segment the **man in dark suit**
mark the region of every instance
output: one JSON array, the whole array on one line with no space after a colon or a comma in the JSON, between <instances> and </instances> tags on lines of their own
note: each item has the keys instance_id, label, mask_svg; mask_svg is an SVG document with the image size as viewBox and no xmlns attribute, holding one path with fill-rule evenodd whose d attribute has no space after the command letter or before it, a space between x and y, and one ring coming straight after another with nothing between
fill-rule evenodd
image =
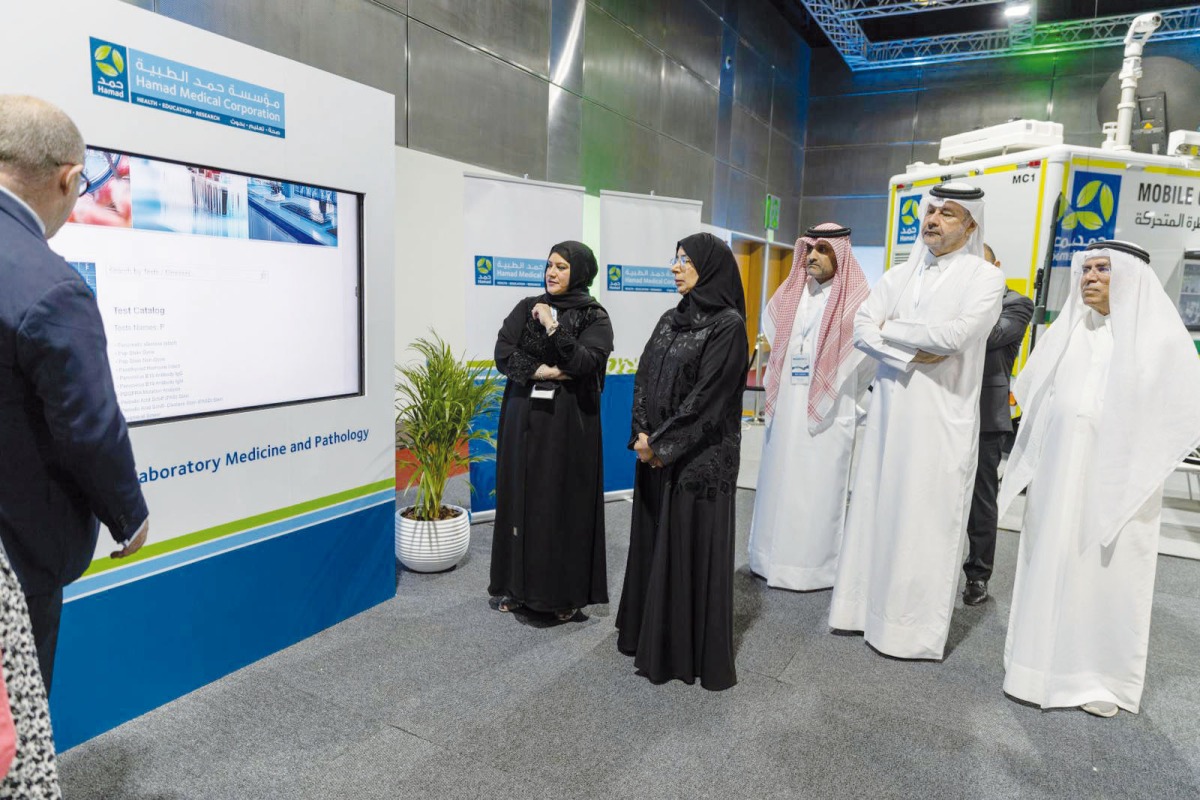
<instances>
[{"instance_id":1,"label":"man in dark suit","mask_svg":"<svg viewBox=\"0 0 1200 800\"><path fill-rule=\"evenodd\" d=\"M998 469L1004 443L1013 434L1009 398L1012 369L1034 309L1031 299L1011 289L1006 289L999 319L989 335L983 373L983 383L980 397L981 419L978 462L973 495L968 521L969 554L963 568L967 579L962 601L968 605L979 605L988 599L988 582L991 576L995 550L998 520L997 507ZM999 268L1001 264L989 246L984 245L984 258Z\"/></svg>"},{"instance_id":2,"label":"man in dark suit","mask_svg":"<svg viewBox=\"0 0 1200 800\"><path fill-rule=\"evenodd\" d=\"M106 352L106 341L97 303L83 279L45 243L64 225L87 183L82 177L85 146L78 129L61 109L32 97L0 95L0 458L0 538L19 579L28 604L41 670L49 693L65 586L81 575L94 557L101 520L122 547L112 557L126 557L139 549L148 535L148 513L138 480L126 425L118 406Z\"/></svg>"}]
</instances>

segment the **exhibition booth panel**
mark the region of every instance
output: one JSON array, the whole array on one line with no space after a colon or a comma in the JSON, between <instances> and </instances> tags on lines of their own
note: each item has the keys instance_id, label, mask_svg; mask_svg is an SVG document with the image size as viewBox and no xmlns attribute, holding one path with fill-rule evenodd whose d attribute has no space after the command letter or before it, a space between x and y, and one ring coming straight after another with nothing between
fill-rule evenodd
<instances>
[{"instance_id":1,"label":"exhibition booth panel","mask_svg":"<svg viewBox=\"0 0 1200 800\"><path fill-rule=\"evenodd\" d=\"M10 78L5 91L34 95L59 105L75 120L89 145L84 169L90 187L51 246L73 266L97 297L119 402L129 423L138 473L150 510L150 538L135 556L117 562L105 531L86 575L67 588L51 703L57 744L63 750L392 597L395 577L392 544L395 490L393 384L394 328L394 97L115 0L56 0L26 7L0 30L0 60Z\"/></svg>"}]
</instances>

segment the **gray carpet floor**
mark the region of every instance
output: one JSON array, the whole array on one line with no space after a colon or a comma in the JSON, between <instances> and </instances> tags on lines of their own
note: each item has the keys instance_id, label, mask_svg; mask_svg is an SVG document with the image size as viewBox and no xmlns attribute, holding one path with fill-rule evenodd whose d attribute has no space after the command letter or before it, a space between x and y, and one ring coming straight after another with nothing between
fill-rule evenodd
<instances>
[{"instance_id":1,"label":"gray carpet floor","mask_svg":"<svg viewBox=\"0 0 1200 800\"><path fill-rule=\"evenodd\" d=\"M398 570L396 598L62 754L59 767L67 800L163 798L338 798L853 798L1200 798L1200 562L1160 557L1146 689L1140 714L1101 720L1076 710L1040 711L1004 697L1001 659L1017 542L1016 534L1001 533L992 601L978 608L956 607L947 658L941 663L908 663L881 657L856 637L831 635L826 626L829 592L795 593L769 589L746 569L745 547L754 492L739 492L739 558L735 586L738 686L720 694L677 682L657 687L635 675L631 660L616 652L614 622L628 544L630 505L621 501L607 505L610 605L593 607L569 623L491 610L486 593L492 526L475 525L468 558L452 572L426 576Z\"/></svg>"}]
</instances>

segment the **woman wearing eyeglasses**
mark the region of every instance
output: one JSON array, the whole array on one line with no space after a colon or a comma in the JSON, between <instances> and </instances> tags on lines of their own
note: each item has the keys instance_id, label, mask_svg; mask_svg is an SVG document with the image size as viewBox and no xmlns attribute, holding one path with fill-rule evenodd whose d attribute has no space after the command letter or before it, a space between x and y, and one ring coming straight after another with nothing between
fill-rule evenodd
<instances>
[{"instance_id":1,"label":"woman wearing eyeglasses","mask_svg":"<svg viewBox=\"0 0 1200 800\"><path fill-rule=\"evenodd\" d=\"M672 271L681 302L661 316L643 352L635 380L631 448L638 454L629 555L617 623L620 652L634 656L636 669L656 684L678 678L690 684L698 677L705 688L718 691L736 684L732 629L736 478L739 464L742 399L748 366L744 298L738 267L728 245L713 235L701 232L679 241Z\"/></svg>"},{"instance_id":2,"label":"woman wearing eyeglasses","mask_svg":"<svg viewBox=\"0 0 1200 800\"><path fill-rule=\"evenodd\" d=\"M587 290L599 270L593 252L581 242L566 241L552 247L545 269L545 293L522 300L507 317L499 333L495 354L497 369L508 377L501 408L497 449L496 508L489 592L502 613L524 606L569 622L583 606L608 602L605 545L600 397L613 337L609 316Z\"/></svg>"}]
</instances>

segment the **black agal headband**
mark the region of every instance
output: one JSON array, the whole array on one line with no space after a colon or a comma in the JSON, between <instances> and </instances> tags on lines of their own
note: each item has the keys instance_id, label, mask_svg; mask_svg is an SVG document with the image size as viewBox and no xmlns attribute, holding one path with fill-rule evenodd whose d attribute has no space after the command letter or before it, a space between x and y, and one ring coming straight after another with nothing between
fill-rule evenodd
<instances>
[{"instance_id":1,"label":"black agal headband","mask_svg":"<svg viewBox=\"0 0 1200 800\"><path fill-rule=\"evenodd\" d=\"M1135 257L1147 264L1150 264L1150 256L1148 252L1139 246L1131 242L1116 240L1102 240L1091 243L1087 246L1086 251L1105 249L1118 251Z\"/></svg>"},{"instance_id":2,"label":"black agal headband","mask_svg":"<svg viewBox=\"0 0 1200 800\"><path fill-rule=\"evenodd\" d=\"M979 200L984 197L984 193L982 189L964 184L948 184L944 183L935 186L930 189L930 195L936 197L948 200Z\"/></svg>"},{"instance_id":3,"label":"black agal headband","mask_svg":"<svg viewBox=\"0 0 1200 800\"><path fill-rule=\"evenodd\" d=\"M812 238L832 238L847 237L851 235L851 229L846 227L834 228L822 228L815 226L806 229L805 236Z\"/></svg>"}]
</instances>

